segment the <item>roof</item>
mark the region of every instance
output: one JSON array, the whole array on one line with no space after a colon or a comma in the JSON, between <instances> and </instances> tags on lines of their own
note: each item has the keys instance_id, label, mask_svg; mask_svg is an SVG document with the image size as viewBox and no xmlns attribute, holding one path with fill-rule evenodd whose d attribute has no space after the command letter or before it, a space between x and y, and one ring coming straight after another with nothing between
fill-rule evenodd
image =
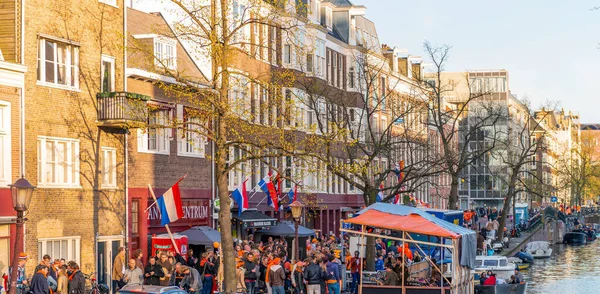
<instances>
[{"instance_id":1,"label":"roof","mask_svg":"<svg viewBox=\"0 0 600 294\"><path fill-rule=\"evenodd\" d=\"M157 72L152 57L149 53L148 47L153 45L153 43L144 42L144 39L137 39L132 36L139 35L159 35L177 40L176 58L177 68L178 74L186 79L197 82L208 84L206 77L196 65L175 34L162 14L157 12L153 13L148 13L131 8L127 9L127 28L129 36L128 41L128 67L142 69L151 72Z\"/></svg>"},{"instance_id":2,"label":"roof","mask_svg":"<svg viewBox=\"0 0 600 294\"><path fill-rule=\"evenodd\" d=\"M354 6L354 4L348 0L326 0L322 2L327 2L331 3L337 7L350 7Z\"/></svg>"},{"instance_id":3,"label":"roof","mask_svg":"<svg viewBox=\"0 0 600 294\"><path fill-rule=\"evenodd\" d=\"M358 216L350 219L345 222L360 225L365 225L393 230L434 236L438 236L455 239L468 234L474 234L474 231L461 227L433 216L423 210L408 206L385 203L376 203L358 212Z\"/></svg>"},{"instance_id":4,"label":"roof","mask_svg":"<svg viewBox=\"0 0 600 294\"><path fill-rule=\"evenodd\" d=\"M276 226L263 229L257 231L256 233L260 233L264 235L281 236L291 237L295 236L295 230L294 223L289 221L283 221L276 225ZM315 231L314 231L303 226L299 225L298 228L298 236L302 237L311 236L315 236Z\"/></svg>"},{"instance_id":5,"label":"roof","mask_svg":"<svg viewBox=\"0 0 600 294\"><path fill-rule=\"evenodd\" d=\"M243 211L240 215L234 215L233 218L243 221L274 221L275 219L266 215L255 210L245 210L247 211Z\"/></svg>"},{"instance_id":6,"label":"roof","mask_svg":"<svg viewBox=\"0 0 600 294\"><path fill-rule=\"evenodd\" d=\"M215 242L221 242L220 232L210 227L206 226L196 226L180 233L180 234L188 236L188 244L201 245L211 245Z\"/></svg>"}]
</instances>

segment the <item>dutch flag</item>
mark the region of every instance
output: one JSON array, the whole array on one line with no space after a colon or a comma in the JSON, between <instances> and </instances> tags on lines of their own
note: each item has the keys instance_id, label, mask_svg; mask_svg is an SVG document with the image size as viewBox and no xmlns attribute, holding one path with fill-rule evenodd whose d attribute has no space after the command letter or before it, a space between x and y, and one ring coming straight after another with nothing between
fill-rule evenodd
<instances>
[{"instance_id":1,"label":"dutch flag","mask_svg":"<svg viewBox=\"0 0 600 294\"><path fill-rule=\"evenodd\" d=\"M232 197L234 200L238 205L238 215L241 215L242 212L248 209L249 205L248 204L248 197L246 189L246 183L248 180L247 178L241 185L232 192Z\"/></svg>"},{"instance_id":2,"label":"dutch flag","mask_svg":"<svg viewBox=\"0 0 600 294\"><path fill-rule=\"evenodd\" d=\"M157 200L157 204L160 210L161 216L161 225L164 226L176 221L184 216L181 200L180 192L178 184L179 184L179 180Z\"/></svg>"},{"instance_id":3,"label":"dutch flag","mask_svg":"<svg viewBox=\"0 0 600 294\"><path fill-rule=\"evenodd\" d=\"M274 208L276 212L277 211L279 210L278 199L274 184L271 180L271 175L269 175L265 177L258 183L259 188L267 195L267 202L269 206Z\"/></svg>"},{"instance_id":4,"label":"dutch flag","mask_svg":"<svg viewBox=\"0 0 600 294\"><path fill-rule=\"evenodd\" d=\"M383 201L384 197L383 188L384 188L383 184L380 184L380 190L377 195L376 200L376 202L380 202Z\"/></svg>"}]
</instances>

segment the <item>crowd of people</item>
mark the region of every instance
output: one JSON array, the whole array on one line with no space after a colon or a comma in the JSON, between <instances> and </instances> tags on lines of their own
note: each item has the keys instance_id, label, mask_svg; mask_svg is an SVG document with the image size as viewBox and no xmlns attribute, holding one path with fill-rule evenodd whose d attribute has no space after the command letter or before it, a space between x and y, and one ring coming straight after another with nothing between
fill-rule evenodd
<instances>
[{"instance_id":1,"label":"crowd of people","mask_svg":"<svg viewBox=\"0 0 600 294\"><path fill-rule=\"evenodd\" d=\"M78 264L73 261L66 262L65 259L53 259L47 254L43 256L41 261L35 268L33 274L28 277L25 268L28 258L27 254L20 253L18 259L18 263L16 285L16 290L12 293L23 294L27 293L40 294L85 294L85 278ZM7 272L3 274L4 285L2 286L8 291L10 291L10 280L13 268L9 267Z\"/></svg>"},{"instance_id":2,"label":"crowd of people","mask_svg":"<svg viewBox=\"0 0 600 294\"><path fill-rule=\"evenodd\" d=\"M524 278L522 274L519 269L515 269L513 274L508 281L504 279L497 277L496 273L494 273L489 269L486 273L485 271L479 274L480 285L489 286L499 285L506 284L519 284L524 282Z\"/></svg>"}]
</instances>

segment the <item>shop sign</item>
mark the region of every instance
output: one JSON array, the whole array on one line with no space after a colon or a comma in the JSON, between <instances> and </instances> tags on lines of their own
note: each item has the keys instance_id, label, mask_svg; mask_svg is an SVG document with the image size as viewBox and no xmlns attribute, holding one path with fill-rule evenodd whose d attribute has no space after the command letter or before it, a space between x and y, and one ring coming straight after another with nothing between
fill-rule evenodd
<instances>
[{"instance_id":1,"label":"shop sign","mask_svg":"<svg viewBox=\"0 0 600 294\"><path fill-rule=\"evenodd\" d=\"M182 200L182 205L184 217L170 224L170 226L193 225L193 226L210 225L210 201L207 199L202 199L200 200ZM160 227L161 214L157 205L153 205L148 211L148 227ZM154 200L150 200L149 205L153 204Z\"/></svg>"}]
</instances>

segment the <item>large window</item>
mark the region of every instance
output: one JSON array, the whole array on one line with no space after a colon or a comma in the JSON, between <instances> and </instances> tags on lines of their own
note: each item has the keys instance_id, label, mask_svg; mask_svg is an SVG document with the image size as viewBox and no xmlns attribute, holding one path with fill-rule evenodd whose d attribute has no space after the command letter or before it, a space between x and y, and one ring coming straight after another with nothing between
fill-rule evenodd
<instances>
[{"instance_id":1,"label":"large window","mask_svg":"<svg viewBox=\"0 0 600 294\"><path fill-rule=\"evenodd\" d=\"M183 117L182 117L184 124L184 130L180 130L180 135L178 141L178 156L205 157L205 146L206 142L200 132L202 132L201 120L197 117L194 116L194 111L190 109L184 108L181 110Z\"/></svg>"},{"instance_id":2,"label":"large window","mask_svg":"<svg viewBox=\"0 0 600 294\"><path fill-rule=\"evenodd\" d=\"M321 40L317 40L316 43L315 54L316 58L315 63L316 75L320 77L323 77L324 73L325 61L325 41Z\"/></svg>"},{"instance_id":3,"label":"large window","mask_svg":"<svg viewBox=\"0 0 600 294\"><path fill-rule=\"evenodd\" d=\"M169 154L169 129L164 127L168 122L170 111L171 110L165 109L149 112L149 118L148 120L149 128L145 130L138 130L138 152L145 152L163 154Z\"/></svg>"},{"instance_id":4,"label":"large window","mask_svg":"<svg viewBox=\"0 0 600 294\"><path fill-rule=\"evenodd\" d=\"M115 58L110 56L104 56L103 54L101 61L101 92L115 92Z\"/></svg>"},{"instance_id":5,"label":"large window","mask_svg":"<svg viewBox=\"0 0 600 294\"><path fill-rule=\"evenodd\" d=\"M78 67L79 61L79 47L72 43L61 42L43 38L39 39L38 61L37 78L39 83L63 86L78 89L79 85L78 77L79 71Z\"/></svg>"},{"instance_id":6,"label":"large window","mask_svg":"<svg viewBox=\"0 0 600 294\"><path fill-rule=\"evenodd\" d=\"M176 41L172 39L162 37L154 39L154 46L155 60L156 66L160 67L164 67L168 69L175 70L176 68Z\"/></svg>"},{"instance_id":7,"label":"large window","mask_svg":"<svg viewBox=\"0 0 600 294\"><path fill-rule=\"evenodd\" d=\"M51 187L80 187L79 168L79 140L47 137L40 136L38 139L38 186Z\"/></svg>"},{"instance_id":8,"label":"large window","mask_svg":"<svg viewBox=\"0 0 600 294\"><path fill-rule=\"evenodd\" d=\"M286 43L283 47L283 62L286 64L291 64L291 45L287 44Z\"/></svg>"},{"instance_id":9,"label":"large window","mask_svg":"<svg viewBox=\"0 0 600 294\"><path fill-rule=\"evenodd\" d=\"M6 273L8 269L10 258L10 252L12 245L10 242L10 225L6 224L0 224L0 272Z\"/></svg>"},{"instance_id":10,"label":"large window","mask_svg":"<svg viewBox=\"0 0 600 294\"><path fill-rule=\"evenodd\" d=\"M0 101L0 185L3 186L11 183L11 153L10 118L10 106L8 103Z\"/></svg>"},{"instance_id":11,"label":"large window","mask_svg":"<svg viewBox=\"0 0 600 294\"><path fill-rule=\"evenodd\" d=\"M116 148L103 147L101 148L102 156L102 188L117 188L117 171Z\"/></svg>"},{"instance_id":12,"label":"large window","mask_svg":"<svg viewBox=\"0 0 600 294\"><path fill-rule=\"evenodd\" d=\"M38 239L38 260L42 260L42 257L46 254L50 255L53 259L61 259L63 258L68 261L74 261L80 264L80 236L72 236L70 237L50 238Z\"/></svg>"}]
</instances>

